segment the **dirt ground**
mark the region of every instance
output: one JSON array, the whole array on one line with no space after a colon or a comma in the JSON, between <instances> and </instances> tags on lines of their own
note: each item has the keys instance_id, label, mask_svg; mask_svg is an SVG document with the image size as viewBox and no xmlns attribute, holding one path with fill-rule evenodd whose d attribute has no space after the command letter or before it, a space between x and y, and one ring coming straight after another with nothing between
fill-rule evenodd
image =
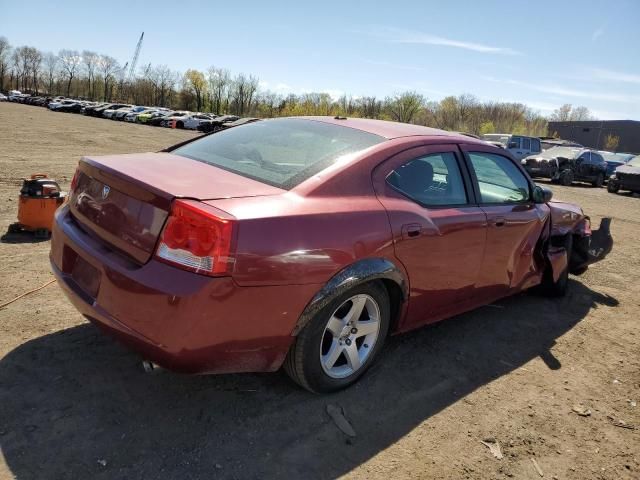
<instances>
[{"instance_id":1,"label":"dirt ground","mask_svg":"<svg viewBox=\"0 0 640 480\"><path fill-rule=\"evenodd\" d=\"M144 374L138 357L101 334L72 308L55 283L0 310L0 478L107 479L273 478L393 478L536 479L543 478L574 479L640 479L640 389L640 248L636 248L640 231L640 197L608 194L604 188L552 186L556 197L579 203L596 222L604 215L613 216L614 253L582 276L572 278L568 297L556 301L525 293L389 341L381 358L361 382L346 391L329 396L312 395L296 387L283 373L192 377L168 373ZM15 221L20 177L46 171L67 186L80 155L154 150L190 137L194 133L141 126L48 111L38 107L0 103L0 231ZM49 281L48 241L31 243L26 237L5 237L0 245L0 304ZM341 406L356 432L356 438L346 437L326 412L329 404ZM498 460L481 441L499 441L504 458ZM579 404L591 411L582 417L571 410Z\"/></svg>"}]
</instances>

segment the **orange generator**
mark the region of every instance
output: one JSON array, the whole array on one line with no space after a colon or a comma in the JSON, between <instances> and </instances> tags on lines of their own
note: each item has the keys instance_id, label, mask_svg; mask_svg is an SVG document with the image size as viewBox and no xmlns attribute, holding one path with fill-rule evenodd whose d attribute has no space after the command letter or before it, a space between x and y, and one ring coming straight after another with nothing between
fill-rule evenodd
<instances>
[{"instance_id":1,"label":"orange generator","mask_svg":"<svg viewBox=\"0 0 640 480\"><path fill-rule=\"evenodd\" d=\"M20 191L18 211L18 222L10 225L9 232L14 233L25 231L33 232L37 238L48 238L51 233L52 224L55 211L59 206L63 204L66 196L60 189L59 185L55 180L48 178L47 174L33 174L30 179L24 179L22 187Z\"/></svg>"}]
</instances>

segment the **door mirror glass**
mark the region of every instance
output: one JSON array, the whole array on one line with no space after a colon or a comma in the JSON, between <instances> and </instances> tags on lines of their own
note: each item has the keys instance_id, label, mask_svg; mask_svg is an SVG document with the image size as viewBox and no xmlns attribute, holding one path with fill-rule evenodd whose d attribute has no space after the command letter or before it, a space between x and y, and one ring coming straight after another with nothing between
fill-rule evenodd
<instances>
[{"instance_id":1,"label":"door mirror glass","mask_svg":"<svg viewBox=\"0 0 640 480\"><path fill-rule=\"evenodd\" d=\"M549 188L536 185L533 191L533 199L534 203L539 204L545 203L549 202L552 198L553 194Z\"/></svg>"}]
</instances>

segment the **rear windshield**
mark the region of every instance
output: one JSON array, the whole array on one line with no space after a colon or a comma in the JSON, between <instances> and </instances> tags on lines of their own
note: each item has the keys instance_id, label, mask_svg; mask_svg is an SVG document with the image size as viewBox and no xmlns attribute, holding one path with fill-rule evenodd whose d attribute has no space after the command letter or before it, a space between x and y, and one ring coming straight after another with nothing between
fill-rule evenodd
<instances>
[{"instance_id":1,"label":"rear windshield","mask_svg":"<svg viewBox=\"0 0 640 480\"><path fill-rule=\"evenodd\" d=\"M207 163L215 166L280 188L289 189L331 165L344 155L352 154L384 141L384 137L354 129L311 120L299 119L271 119L252 123L224 130L187 144L172 151L171 153Z\"/></svg>"}]
</instances>

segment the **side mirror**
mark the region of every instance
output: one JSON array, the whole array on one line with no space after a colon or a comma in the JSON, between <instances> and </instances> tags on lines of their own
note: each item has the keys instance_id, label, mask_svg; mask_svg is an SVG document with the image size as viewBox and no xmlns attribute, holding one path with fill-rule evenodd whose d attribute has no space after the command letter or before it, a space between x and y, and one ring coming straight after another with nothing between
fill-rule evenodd
<instances>
[{"instance_id":1,"label":"side mirror","mask_svg":"<svg viewBox=\"0 0 640 480\"><path fill-rule=\"evenodd\" d=\"M507 148L518 148L517 143L515 142L509 142L507 146Z\"/></svg>"},{"instance_id":2,"label":"side mirror","mask_svg":"<svg viewBox=\"0 0 640 480\"><path fill-rule=\"evenodd\" d=\"M532 195L534 203L538 204L547 203L552 199L553 193L549 188L536 185L533 190L533 195Z\"/></svg>"}]
</instances>

